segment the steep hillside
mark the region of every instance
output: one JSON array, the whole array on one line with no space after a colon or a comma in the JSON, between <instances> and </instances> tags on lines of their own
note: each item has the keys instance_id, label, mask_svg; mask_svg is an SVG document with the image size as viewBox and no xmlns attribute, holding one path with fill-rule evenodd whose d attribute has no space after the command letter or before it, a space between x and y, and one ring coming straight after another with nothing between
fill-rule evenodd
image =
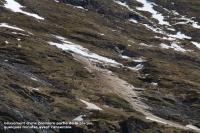
<instances>
[{"instance_id":1,"label":"steep hillside","mask_svg":"<svg viewBox=\"0 0 200 133\"><path fill-rule=\"evenodd\" d=\"M200 0L0 0L0 121L1 132L26 133L28 132L33 133L41 132L56 133L58 132L75 133L181 133L200 132L200 15ZM41 124L26 123L29 127L20 127L23 123L21 122L38 122ZM69 127L60 128L64 122L70 122ZM53 126L55 122L60 123ZM46 122L51 122L51 126Z\"/></svg>"}]
</instances>

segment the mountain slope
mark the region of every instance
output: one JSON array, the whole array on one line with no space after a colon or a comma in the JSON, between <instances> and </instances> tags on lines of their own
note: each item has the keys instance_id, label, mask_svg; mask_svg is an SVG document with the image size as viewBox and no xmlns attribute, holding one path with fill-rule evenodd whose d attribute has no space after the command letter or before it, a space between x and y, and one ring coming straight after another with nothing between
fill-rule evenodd
<instances>
[{"instance_id":1,"label":"mountain slope","mask_svg":"<svg viewBox=\"0 0 200 133\"><path fill-rule=\"evenodd\" d=\"M5 122L10 121L17 122L35 122L39 121L44 122L80 121L85 120L93 125L84 125L72 126L72 129L24 129L23 132L96 132L104 133L109 132L120 132L124 133L141 132L161 132L165 133L176 132L200 132L200 46L200 38L199 40L200 26L199 10L200 2L197 0L174 0L160 1L156 0L152 1L144 0L110 0L0 0L0 87L1 129L5 132ZM11 132L22 132L17 130L7 129Z\"/></svg>"}]
</instances>

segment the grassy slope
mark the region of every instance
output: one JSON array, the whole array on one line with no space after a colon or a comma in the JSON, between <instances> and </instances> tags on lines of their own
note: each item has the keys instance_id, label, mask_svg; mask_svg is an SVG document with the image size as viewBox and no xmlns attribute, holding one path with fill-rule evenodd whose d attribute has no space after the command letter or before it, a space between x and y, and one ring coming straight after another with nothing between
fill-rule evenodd
<instances>
[{"instance_id":1,"label":"grassy slope","mask_svg":"<svg viewBox=\"0 0 200 133\"><path fill-rule=\"evenodd\" d=\"M198 55L186 55L170 51L163 51L159 49L147 49L137 45L137 43L142 42L155 45L159 44L158 40L153 39L151 32L138 25L134 25L124 20L123 16L127 16L128 12L126 9L122 9L118 6L110 1L100 1L101 9L99 12L78 10L66 5L47 0L17 0L29 8L28 10L37 13L45 17L46 21L39 22L32 18L16 13L11 12L1 7L0 6L1 13L0 18L1 22L6 22L10 24L16 25L33 33L33 37L24 37L13 35L5 29L0 29L0 36L1 44L0 49L1 53L1 66L5 66L1 71L1 96L2 104L6 104L9 108L11 107L27 115L27 119L39 119L44 120L46 119L51 120L70 119L82 113L90 114L87 110L84 110L84 105L75 98L82 97L88 98L96 102L105 102L115 107L111 112L106 110L103 114L99 113L91 117L95 119L102 119L112 121L126 118L131 115L135 116L139 115L132 110L131 112L121 111L115 108L119 108L129 109L129 105L120 98L113 95L104 94L100 90L102 85L96 82L95 74L90 73L78 62L73 60L72 56L64 53L47 44L46 41L51 40L49 34L58 34L70 38L95 52L118 60L117 52L113 50L113 46L117 46L131 50L134 55L147 57L148 65L146 71L152 75L151 80L155 81L159 80L160 90L159 92L153 88L144 84L144 82L137 77L137 74L122 70L115 70L120 77L126 79L135 86L140 87L145 87L148 89L141 94L148 99L148 103L155 109L158 115L183 122L188 120L176 116L172 116L163 112L162 108L168 107L173 112L183 108L184 112L176 113L184 115L188 111L194 111L192 117L194 122L199 126L198 113L199 89L199 75L200 71L199 66L199 59ZM11 64L19 69L23 66L25 72L35 74L48 84L41 83L37 83L20 74L16 70L8 69L2 62L6 59L10 60L6 64ZM23 47L18 49L16 39L17 37L23 38L20 44ZM33 86L40 88L41 92L30 91L28 88ZM135 42L131 47L127 47L129 38ZM187 110L178 103L187 102ZM172 129L159 129L166 133ZM9 45L4 44L5 39L11 42ZM149 128L155 131L158 130L151 125ZM196 98L195 102L185 100ZM103 33L107 36L99 36L98 33ZM95 94L97 90L100 91L100 95ZM114 33L111 29L119 31ZM158 105L161 111L157 110ZM160 95L160 97L155 97L155 95ZM105 114L105 118L101 117Z\"/></svg>"}]
</instances>

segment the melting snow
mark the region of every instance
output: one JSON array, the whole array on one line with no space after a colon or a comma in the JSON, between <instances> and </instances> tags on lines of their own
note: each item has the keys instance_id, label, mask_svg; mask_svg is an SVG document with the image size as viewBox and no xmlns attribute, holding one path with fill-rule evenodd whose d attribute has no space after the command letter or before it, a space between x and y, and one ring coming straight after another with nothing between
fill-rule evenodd
<instances>
[{"instance_id":1,"label":"melting snow","mask_svg":"<svg viewBox=\"0 0 200 133\"><path fill-rule=\"evenodd\" d=\"M179 15L179 13L174 10L170 11L175 15Z\"/></svg>"},{"instance_id":2,"label":"melting snow","mask_svg":"<svg viewBox=\"0 0 200 133\"><path fill-rule=\"evenodd\" d=\"M63 44L51 42L49 42L50 45L54 45L61 49L65 51L73 52L74 53L90 59L94 61L96 60L98 63L99 61L102 62L107 63L115 65L122 65L117 62L111 59L98 55L94 53L92 53L87 49L82 47L82 46L74 44L70 42L66 42L66 40L64 44Z\"/></svg>"},{"instance_id":3,"label":"melting snow","mask_svg":"<svg viewBox=\"0 0 200 133\"><path fill-rule=\"evenodd\" d=\"M69 4L65 4L74 8L82 9L83 10L88 11L88 9L83 8L85 7L80 6L76 6Z\"/></svg>"},{"instance_id":4,"label":"melting snow","mask_svg":"<svg viewBox=\"0 0 200 133\"><path fill-rule=\"evenodd\" d=\"M197 29L200 29L200 25L199 25L197 21L196 23L193 19L192 21L192 18L188 18L184 16L180 17L182 18L176 18L181 20L184 22L178 22L175 24L189 24L193 27ZM178 13L178 15L179 15L179 14Z\"/></svg>"},{"instance_id":5,"label":"melting snow","mask_svg":"<svg viewBox=\"0 0 200 133\"><path fill-rule=\"evenodd\" d=\"M180 32L178 32L174 35L170 34L169 36L174 38L181 39L190 39L192 38Z\"/></svg>"},{"instance_id":6,"label":"melting snow","mask_svg":"<svg viewBox=\"0 0 200 133\"><path fill-rule=\"evenodd\" d=\"M184 52L189 51L191 50L186 50L178 45L174 42L170 45L172 46L169 46L163 43L160 44L161 48L166 49L174 49L175 51Z\"/></svg>"},{"instance_id":7,"label":"melting snow","mask_svg":"<svg viewBox=\"0 0 200 133\"><path fill-rule=\"evenodd\" d=\"M38 88L32 88L32 90L39 91L41 90Z\"/></svg>"},{"instance_id":8,"label":"melting snow","mask_svg":"<svg viewBox=\"0 0 200 133\"><path fill-rule=\"evenodd\" d=\"M99 35L104 36L106 35L102 33L98 33Z\"/></svg>"},{"instance_id":9,"label":"melting snow","mask_svg":"<svg viewBox=\"0 0 200 133\"><path fill-rule=\"evenodd\" d=\"M143 11L147 11L151 13L153 18L157 20L158 20L159 24L164 25L171 25L166 21L164 20L164 16L156 11L156 9L155 11L153 7L155 4L146 0L135 0L143 4L143 7L137 7L138 10Z\"/></svg>"},{"instance_id":10,"label":"melting snow","mask_svg":"<svg viewBox=\"0 0 200 133\"><path fill-rule=\"evenodd\" d=\"M138 71L144 68L145 67L141 64L136 65L138 66L132 67L127 67L130 69L134 71Z\"/></svg>"},{"instance_id":11,"label":"melting snow","mask_svg":"<svg viewBox=\"0 0 200 133\"><path fill-rule=\"evenodd\" d=\"M133 9L132 9L128 6L126 2L122 2L117 0L114 0L114 2L122 6L127 8L129 11L133 11Z\"/></svg>"},{"instance_id":12,"label":"melting snow","mask_svg":"<svg viewBox=\"0 0 200 133\"><path fill-rule=\"evenodd\" d=\"M144 43L139 43L138 45L146 47L155 47L153 45L149 45Z\"/></svg>"},{"instance_id":13,"label":"melting snow","mask_svg":"<svg viewBox=\"0 0 200 133\"><path fill-rule=\"evenodd\" d=\"M158 83L152 82L151 85L156 86L158 86Z\"/></svg>"},{"instance_id":14,"label":"melting snow","mask_svg":"<svg viewBox=\"0 0 200 133\"><path fill-rule=\"evenodd\" d=\"M168 37L162 36L164 37L155 36L155 38L166 40L171 41L175 41L176 39L172 37Z\"/></svg>"},{"instance_id":15,"label":"melting snow","mask_svg":"<svg viewBox=\"0 0 200 133\"><path fill-rule=\"evenodd\" d=\"M0 23L0 27L2 27L16 30L23 31L25 31L23 29L13 26L11 26L6 23Z\"/></svg>"},{"instance_id":16,"label":"melting snow","mask_svg":"<svg viewBox=\"0 0 200 133\"><path fill-rule=\"evenodd\" d=\"M86 116L85 115L81 115L73 119L73 121L83 121L84 119L82 118Z\"/></svg>"},{"instance_id":17,"label":"melting snow","mask_svg":"<svg viewBox=\"0 0 200 133\"><path fill-rule=\"evenodd\" d=\"M29 16L33 17L37 19L44 20L44 18L39 16L39 15L27 12L26 12L21 9L25 7L19 4L19 3L14 0L5 0L6 2L4 5L5 8L9 9L14 12L18 12Z\"/></svg>"},{"instance_id":18,"label":"melting snow","mask_svg":"<svg viewBox=\"0 0 200 133\"><path fill-rule=\"evenodd\" d=\"M177 31L173 28L168 28L170 27L166 28L171 31Z\"/></svg>"},{"instance_id":19,"label":"melting snow","mask_svg":"<svg viewBox=\"0 0 200 133\"><path fill-rule=\"evenodd\" d=\"M88 10L84 8L85 7L79 6L74 6L74 8L83 9L84 10Z\"/></svg>"},{"instance_id":20,"label":"melting snow","mask_svg":"<svg viewBox=\"0 0 200 133\"><path fill-rule=\"evenodd\" d=\"M86 108L90 110L103 110L101 108L92 103L90 103L84 100L80 99L81 101L82 102L88 106Z\"/></svg>"},{"instance_id":21,"label":"melting snow","mask_svg":"<svg viewBox=\"0 0 200 133\"><path fill-rule=\"evenodd\" d=\"M134 23L138 23L138 21L134 19L130 18L132 19L129 19L129 21Z\"/></svg>"},{"instance_id":22,"label":"melting snow","mask_svg":"<svg viewBox=\"0 0 200 133\"><path fill-rule=\"evenodd\" d=\"M165 34L165 32L158 28L156 28L152 26L145 24L141 24L143 25L148 29L156 33L161 34Z\"/></svg>"},{"instance_id":23,"label":"melting snow","mask_svg":"<svg viewBox=\"0 0 200 133\"><path fill-rule=\"evenodd\" d=\"M31 77L31 80L38 81L38 79L34 77Z\"/></svg>"},{"instance_id":24,"label":"melting snow","mask_svg":"<svg viewBox=\"0 0 200 133\"><path fill-rule=\"evenodd\" d=\"M9 44L9 42L7 41L4 42L7 44Z\"/></svg>"},{"instance_id":25,"label":"melting snow","mask_svg":"<svg viewBox=\"0 0 200 133\"><path fill-rule=\"evenodd\" d=\"M193 44L198 48L200 49L200 43L196 42L192 42L192 44Z\"/></svg>"},{"instance_id":26,"label":"melting snow","mask_svg":"<svg viewBox=\"0 0 200 133\"><path fill-rule=\"evenodd\" d=\"M162 30L163 29L157 28L156 28L152 26L145 24L141 24L143 25L148 29L156 33L164 35L166 37L161 38L162 39L169 40L173 41L171 40L182 39L193 39L191 37L184 34L180 32L180 31L175 34L169 34ZM158 38L159 38L161 37L155 36Z\"/></svg>"},{"instance_id":27,"label":"melting snow","mask_svg":"<svg viewBox=\"0 0 200 133\"><path fill-rule=\"evenodd\" d=\"M141 58L137 58L135 59L131 57L124 55L120 55L120 57L127 60L131 60L135 62L140 63L146 62L147 61Z\"/></svg>"},{"instance_id":28,"label":"melting snow","mask_svg":"<svg viewBox=\"0 0 200 133\"><path fill-rule=\"evenodd\" d=\"M123 55L121 55L121 58L126 59L132 59L130 57Z\"/></svg>"},{"instance_id":29,"label":"melting snow","mask_svg":"<svg viewBox=\"0 0 200 133\"><path fill-rule=\"evenodd\" d=\"M22 33L15 32L12 32L12 34L25 36L30 36Z\"/></svg>"},{"instance_id":30,"label":"melting snow","mask_svg":"<svg viewBox=\"0 0 200 133\"><path fill-rule=\"evenodd\" d=\"M68 41L63 37L57 36L55 36L63 42L63 43L64 44L60 43L49 42L50 45L54 45L59 48L65 51L72 52L76 54L80 55L94 61L106 63L119 66L123 65L119 63L114 60L98 55L99 54L92 53L87 49L81 46Z\"/></svg>"},{"instance_id":31,"label":"melting snow","mask_svg":"<svg viewBox=\"0 0 200 133\"><path fill-rule=\"evenodd\" d=\"M145 62L147 61L141 58L137 58L139 59L133 59L134 62L141 63Z\"/></svg>"},{"instance_id":32,"label":"melting snow","mask_svg":"<svg viewBox=\"0 0 200 133\"><path fill-rule=\"evenodd\" d=\"M188 124L190 125L186 125L187 128L198 131L200 132L200 128L197 127L193 125Z\"/></svg>"},{"instance_id":33,"label":"melting snow","mask_svg":"<svg viewBox=\"0 0 200 133\"><path fill-rule=\"evenodd\" d=\"M114 2L121 6L125 7L126 8L130 11L135 13L140 16L144 18L147 18L141 14L137 12L133 9L129 7L129 5L125 2L127 1L122 2L118 0L113 0Z\"/></svg>"},{"instance_id":34,"label":"melting snow","mask_svg":"<svg viewBox=\"0 0 200 133\"><path fill-rule=\"evenodd\" d=\"M129 67L122 65L124 64L119 63L112 59L107 58L91 52L87 49L83 47L72 42L67 41L67 39L65 38L60 36L56 36L54 35L55 37L61 41L62 41L62 43L48 42L50 45L53 45L60 49L62 49L64 51L73 53L79 55L88 59L95 62L101 63L105 63L107 65L115 67L125 67L135 71L140 70L144 67L143 66L142 64L138 64L137 66L133 67ZM141 63L145 61L140 58L138 59L131 59L135 62L139 62ZM126 56L122 56L122 58L131 58L127 56Z\"/></svg>"}]
</instances>

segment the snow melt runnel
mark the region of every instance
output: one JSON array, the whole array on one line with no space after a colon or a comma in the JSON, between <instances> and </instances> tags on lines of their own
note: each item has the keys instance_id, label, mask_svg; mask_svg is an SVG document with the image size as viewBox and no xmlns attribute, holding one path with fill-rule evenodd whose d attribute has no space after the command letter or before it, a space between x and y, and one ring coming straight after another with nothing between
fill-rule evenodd
<instances>
[{"instance_id":1,"label":"snow melt runnel","mask_svg":"<svg viewBox=\"0 0 200 133\"><path fill-rule=\"evenodd\" d=\"M6 2L4 5L4 7L14 12L17 12L30 16L40 20L44 20L44 18L39 16L39 15L27 12L22 10L22 8L23 8L25 7L19 4L19 3L14 0L5 0Z\"/></svg>"},{"instance_id":2,"label":"snow melt runnel","mask_svg":"<svg viewBox=\"0 0 200 133\"><path fill-rule=\"evenodd\" d=\"M139 13L129 6L126 1L122 2L118 0L113 0L115 3L123 7L124 7L129 10L129 11L134 13L144 18L148 21L152 23L152 22L148 20L148 18Z\"/></svg>"},{"instance_id":3,"label":"snow melt runnel","mask_svg":"<svg viewBox=\"0 0 200 133\"><path fill-rule=\"evenodd\" d=\"M90 110L103 110L101 108L92 103L90 103L84 100L81 99L79 100L88 106L86 108Z\"/></svg>"},{"instance_id":4,"label":"snow melt runnel","mask_svg":"<svg viewBox=\"0 0 200 133\"><path fill-rule=\"evenodd\" d=\"M157 20L158 20L159 24L164 25L170 25L169 22L168 22L164 20L164 16L160 13L155 10L154 9L153 7L155 4L146 0L135 0L143 4L143 7L137 7L137 10L143 11L147 11L151 13L153 18Z\"/></svg>"}]
</instances>

